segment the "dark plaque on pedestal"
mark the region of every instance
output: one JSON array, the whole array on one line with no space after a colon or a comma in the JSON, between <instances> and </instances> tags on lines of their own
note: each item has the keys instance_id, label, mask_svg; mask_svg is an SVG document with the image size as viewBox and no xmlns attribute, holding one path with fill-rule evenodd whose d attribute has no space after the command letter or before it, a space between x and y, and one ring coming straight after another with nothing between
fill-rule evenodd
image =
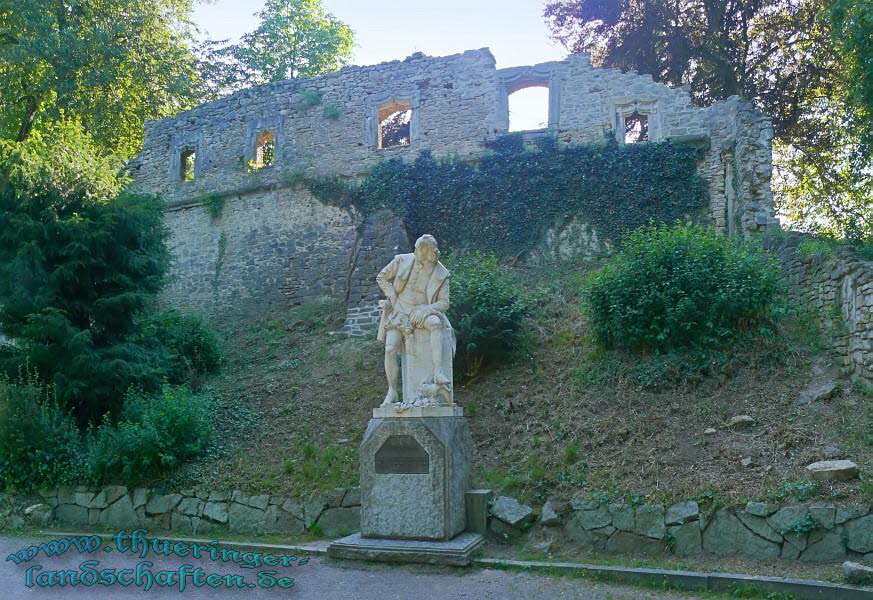
<instances>
[{"instance_id":1,"label":"dark plaque on pedestal","mask_svg":"<svg viewBox=\"0 0 873 600\"><path fill-rule=\"evenodd\" d=\"M429 474L429 457L427 451L410 435L394 435L387 438L375 455L375 473L380 474Z\"/></svg>"}]
</instances>

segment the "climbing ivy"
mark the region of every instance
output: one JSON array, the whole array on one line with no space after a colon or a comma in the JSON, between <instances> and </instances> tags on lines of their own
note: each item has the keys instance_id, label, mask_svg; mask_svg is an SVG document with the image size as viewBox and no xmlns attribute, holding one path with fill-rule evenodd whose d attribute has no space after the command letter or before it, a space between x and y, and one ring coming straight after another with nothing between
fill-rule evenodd
<instances>
[{"instance_id":1,"label":"climbing ivy","mask_svg":"<svg viewBox=\"0 0 873 600\"><path fill-rule=\"evenodd\" d=\"M453 249L474 248L512 257L533 248L548 229L575 215L593 226L600 235L618 243L625 233L649 222L671 222L699 212L706 202L706 185L696 171L695 160L698 150L690 146L658 143L620 145L613 139L602 143L560 147L553 137L538 138L534 148L526 148L522 136L511 134L486 143L490 151L475 166L451 158L437 160L426 150L411 164L395 159L380 162L362 182L351 186L338 177L307 180L310 191L323 203L356 208L366 216L386 207L401 216L412 238L426 232L435 235L442 245Z\"/></svg>"}]
</instances>

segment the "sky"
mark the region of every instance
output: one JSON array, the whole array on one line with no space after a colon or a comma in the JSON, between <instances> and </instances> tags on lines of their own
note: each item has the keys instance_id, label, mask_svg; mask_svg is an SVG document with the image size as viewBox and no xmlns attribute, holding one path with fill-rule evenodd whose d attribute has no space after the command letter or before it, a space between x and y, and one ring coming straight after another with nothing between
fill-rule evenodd
<instances>
[{"instance_id":1,"label":"sky","mask_svg":"<svg viewBox=\"0 0 873 600\"><path fill-rule=\"evenodd\" d=\"M355 47L351 64L367 65L404 58L417 51L434 57L454 54L470 49L489 47L496 59L498 68L532 64L565 58L566 50L550 40L542 15L544 4L542 0L419 0L407 3L379 3L366 0L322 0L323 6L355 32ZM194 20L207 38L236 40L243 34L257 28L258 18L253 14L262 9L263 0L216 0L196 5ZM530 88L510 96L510 115L511 129L534 129L545 126L543 122L547 117L547 91L539 88Z\"/></svg>"}]
</instances>

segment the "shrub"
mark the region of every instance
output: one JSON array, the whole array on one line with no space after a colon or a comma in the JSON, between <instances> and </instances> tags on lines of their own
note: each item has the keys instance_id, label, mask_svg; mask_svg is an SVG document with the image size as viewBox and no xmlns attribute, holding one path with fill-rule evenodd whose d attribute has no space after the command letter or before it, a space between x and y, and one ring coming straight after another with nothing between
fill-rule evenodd
<instances>
[{"instance_id":1,"label":"shrub","mask_svg":"<svg viewBox=\"0 0 873 600\"><path fill-rule=\"evenodd\" d=\"M769 320L777 287L777 269L773 260L766 257L762 250L736 239L726 237L710 229L693 225L656 226L651 224L628 235L622 250L602 269L591 276L584 285L583 300L596 338L604 347L663 352L694 346L714 346L726 343L737 331Z\"/></svg>"},{"instance_id":2,"label":"shrub","mask_svg":"<svg viewBox=\"0 0 873 600\"><path fill-rule=\"evenodd\" d=\"M218 337L201 317L171 309L151 314L140 323L140 339L143 344L152 344L156 345L166 380L174 384L190 383L196 388L201 376L217 371L220 365L221 355Z\"/></svg>"},{"instance_id":3,"label":"shrub","mask_svg":"<svg viewBox=\"0 0 873 600\"><path fill-rule=\"evenodd\" d=\"M166 385L159 395L151 396L138 392L127 393L119 421L114 424L107 418L103 424L89 432L85 466L88 479L94 483L113 482L136 483L164 475L184 461L196 457L205 451L213 435L213 429L210 416L211 400L203 395L195 395L187 387Z\"/></svg>"},{"instance_id":4,"label":"shrub","mask_svg":"<svg viewBox=\"0 0 873 600\"><path fill-rule=\"evenodd\" d=\"M484 365L514 358L526 349L529 339L523 322L529 311L530 302L517 283L498 262L494 255L473 253L448 260L451 278L449 318L455 330L457 341L456 361L466 374L473 375Z\"/></svg>"},{"instance_id":5,"label":"shrub","mask_svg":"<svg viewBox=\"0 0 873 600\"><path fill-rule=\"evenodd\" d=\"M73 418L62 410L55 401L51 388L44 386L33 378L13 382L7 378L0 378L0 489L28 492L38 488L76 482L81 452L81 440Z\"/></svg>"},{"instance_id":6,"label":"shrub","mask_svg":"<svg viewBox=\"0 0 873 600\"><path fill-rule=\"evenodd\" d=\"M122 190L125 180L117 175L120 163L102 153L79 125L72 124L53 125L46 134L34 134L25 142L0 141L0 330L16 341L15 349L0 355L0 367L13 374L28 364L54 389L58 400L82 422L99 418L108 411L118 412L124 392L132 385L158 391L162 376L154 367L153 357L141 346L131 341L137 316L150 304L162 285L169 262L162 202L158 198L138 195Z\"/></svg>"}]
</instances>

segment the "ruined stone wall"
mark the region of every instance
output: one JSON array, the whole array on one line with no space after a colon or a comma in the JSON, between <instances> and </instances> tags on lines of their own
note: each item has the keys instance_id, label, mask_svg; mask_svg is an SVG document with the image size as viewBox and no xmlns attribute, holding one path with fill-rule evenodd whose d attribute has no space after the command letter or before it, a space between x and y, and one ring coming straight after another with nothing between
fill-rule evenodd
<instances>
[{"instance_id":1,"label":"ruined stone wall","mask_svg":"<svg viewBox=\"0 0 873 600\"><path fill-rule=\"evenodd\" d=\"M173 282L164 297L169 303L209 312L223 312L279 303L298 303L323 293L346 300L351 312L351 325L372 323L377 292L373 279L380 265L408 244L400 224L372 216L367 223L353 211L324 206L298 185L302 176L362 177L384 158L414 159L421 151L475 161L485 150L484 142L508 131L508 94L528 86L549 88L549 127L528 135L554 135L562 143L594 142L614 134L623 142L624 120L635 113L646 117L651 141L671 139L694 143L701 147L700 171L709 180L711 222L727 232L747 235L774 224L769 186L771 129L767 118L737 97L708 108L693 107L688 91L652 82L652 77L592 67L585 54L538 65L497 70L491 52L482 48L447 57L412 56L404 60L366 67L350 67L317 78L284 81L245 90L147 126L143 152L129 165L136 189L160 194L170 202L166 220L172 234ZM557 225L533 259L592 257L609 250L605 241L581 218ZM398 103L412 108L408 146L379 148L379 111ZM276 137L273 165L253 170L258 138L265 131ZM181 174L185 153L194 151L193 181L185 181ZM219 216L211 216L207 205L224 204Z\"/></svg>"},{"instance_id":2,"label":"ruined stone wall","mask_svg":"<svg viewBox=\"0 0 873 600\"><path fill-rule=\"evenodd\" d=\"M866 261L848 251L838 251L833 254L805 255L799 250L803 240L811 237L798 233L765 237L765 246L778 257L782 265L782 275L788 286L791 299L796 304L812 308L818 311L821 318L822 337L828 343L837 363L847 375L873 386L873 261Z\"/></svg>"}]
</instances>

